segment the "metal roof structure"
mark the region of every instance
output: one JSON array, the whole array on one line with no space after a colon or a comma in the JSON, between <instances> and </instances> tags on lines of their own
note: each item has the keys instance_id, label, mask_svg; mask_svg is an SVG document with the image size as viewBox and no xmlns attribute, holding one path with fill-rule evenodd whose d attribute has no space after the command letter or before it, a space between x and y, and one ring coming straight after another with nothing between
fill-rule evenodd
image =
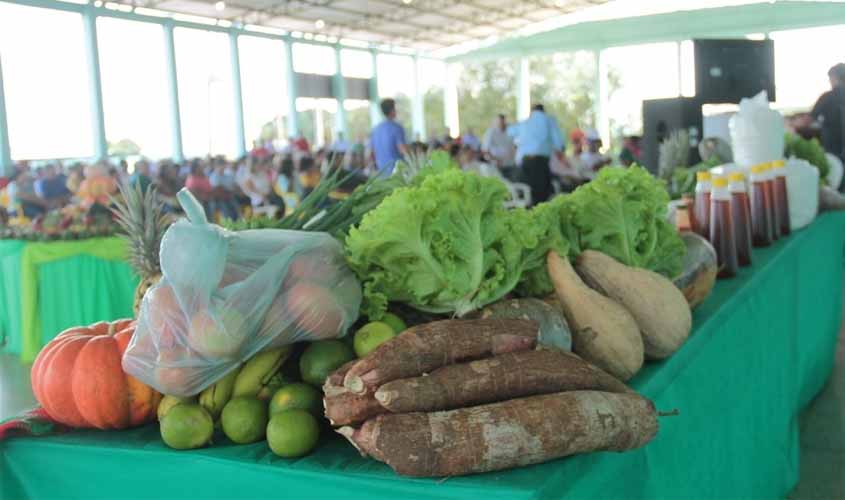
<instances>
[{"instance_id":1,"label":"metal roof structure","mask_svg":"<svg viewBox=\"0 0 845 500\"><path fill-rule=\"evenodd\" d=\"M499 37L533 24L575 12L608 1L604 0L222 0L118 0L122 4L131 5L136 8L153 9L186 15L224 20L235 24L254 25L283 30L308 40L325 41L348 39L360 41L375 46L385 45L426 52L490 37Z\"/></svg>"}]
</instances>

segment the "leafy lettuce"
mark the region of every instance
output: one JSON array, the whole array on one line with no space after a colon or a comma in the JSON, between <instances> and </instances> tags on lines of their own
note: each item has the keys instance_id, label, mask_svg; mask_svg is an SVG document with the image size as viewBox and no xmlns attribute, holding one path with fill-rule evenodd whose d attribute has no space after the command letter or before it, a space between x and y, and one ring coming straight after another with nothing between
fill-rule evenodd
<instances>
[{"instance_id":1,"label":"leafy lettuce","mask_svg":"<svg viewBox=\"0 0 845 500\"><path fill-rule=\"evenodd\" d=\"M667 220L668 194L663 183L641 167L634 165L628 168L604 168L593 181L580 187L570 195L559 197L552 201L560 207L561 221L572 245L577 249L593 249L608 254L626 265L649 269L669 277L675 277L681 270L685 247L675 228Z\"/></svg>"},{"instance_id":2,"label":"leafy lettuce","mask_svg":"<svg viewBox=\"0 0 845 500\"><path fill-rule=\"evenodd\" d=\"M366 214L358 227L352 229L346 239L347 261L363 283L364 295L363 312L373 320L380 318L386 309L388 301L404 302L419 310L437 313L454 313L460 316L499 299L512 290L522 275L523 247L532 235L519 227L520 223L502 206L509 194L506 188L498 179L480 177L454 169L445 170L425 176L419 184L394 190L378 207Z\"/></svg>"}]
</instances>

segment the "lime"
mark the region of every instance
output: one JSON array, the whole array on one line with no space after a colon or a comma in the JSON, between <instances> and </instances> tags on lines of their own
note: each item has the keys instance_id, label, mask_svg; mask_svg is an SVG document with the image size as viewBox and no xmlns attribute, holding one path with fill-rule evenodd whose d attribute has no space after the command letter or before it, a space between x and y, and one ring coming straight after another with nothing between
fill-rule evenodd
<instances>
[{"instance_id":1,"label":"lime","mask_svg":"<svg viewBox=\"0 0 845 500\"><path fill-rule=\"evenodd\" d=\"M390 325L384 322L377 321L368 323L359 329L354 336L354 350L359 359L364 357L381 344L396 336L396 333Z\"/></svg>"},{"instance_id":2,"label":"lime","mask_svg":"<svg viewBox=\"0 0 845 500\"><path fill-rule=\"evenodd\" d=\"M266 403L254 397L237 397L229 401L224 408L221 415L221 422L223 430L227 437L236 443L243 444L259 441L264 437L268 414Z\"/></svg>"},{"instance_id":3,"label":"lime","mask_svg":"<svg viewBox=\"0 0 845 500\"><path fill-rule=\"evenodd\" d=\"M172 406L163 417L160 423L160 431L163 441L172 448L181 450L186 449L193 449L205 446L211 439L213 431L213 421L211 416L201 405L190 403L183 403Z\"/></svg>"},{"instance_id":4,"label":"lime","mask_svg":"<svg viewBox=\"0 0 845 500\"><path fill-rule=\"evenodd\" d=\"M322 340L311 343L300 358L300 371L303 381L320 388L330 374L339 367L349 361L356 358L351 348L340 340Z\"/></svg>"},{"instance_id":5,"label":"lime","mask_svg":"<svg viewBox=\"0 0 845 500\"><path fill-rule=\"evenodd\" d=\"M197 397L181 397L168 395L164 395L160 401L157 410L158 419L160 422L170 410L177 405L188 403L197 403Z\"/></svg>"},{"instance_id":6,"label":"lime","mask_svg":"<svg viewBox=\"0 0 845 500\"><path fill-rule=\"evenodd\" d=\"M306 455L315 447L319 436L319 427L315 417L306 411L297 409L283 411L272 416L267 426L266 433L268 443L271 449L276 455L287 458L294 458Z\"/></svg>"},{"instance_id":7,"label":"lime","mask_svg":"<svg viewBox=\"0 0 845 500\"><path fill-rule=\"evenodd\" d=\"M295 409L307 410L318 418L323 414L322 397L321 392L306 383L294 383L285 386L277 390L270 401L269 410L271 417L276 414L286 410Z\"/></svg>"},{"instance_id":8,"label":"lime","mask_svg":"<svg viewBox=\"0 0 845 500\"><path fill-rule=\"evenodd\" d=\"M405 323L400 317L395 314L391 313L385 313L381 320L381 322L388 324L393 330L397 334L401 333L408 328Z\"/></svg>"}]
</instances>

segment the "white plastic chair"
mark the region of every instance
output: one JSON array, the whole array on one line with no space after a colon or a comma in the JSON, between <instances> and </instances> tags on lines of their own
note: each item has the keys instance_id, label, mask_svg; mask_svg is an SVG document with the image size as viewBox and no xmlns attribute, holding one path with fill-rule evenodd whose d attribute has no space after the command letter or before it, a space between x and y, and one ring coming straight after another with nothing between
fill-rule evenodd
<instances>
[{"instance_id":1,"label":"white plastic chair","mask_svg":"<svg viewBox=\"0 0 845 500\"><path fill-rule=\"evenodd\" d=\"M493 165L478 162L465 169L468 171L472 171L483 177L496 177L504 183L511 195L511 199L505 202L505 208L528 208L531 204L531 196L530 187L526 184L518 182L512 182L505 178L499 169Z\"/></svg>"}]
</instances>

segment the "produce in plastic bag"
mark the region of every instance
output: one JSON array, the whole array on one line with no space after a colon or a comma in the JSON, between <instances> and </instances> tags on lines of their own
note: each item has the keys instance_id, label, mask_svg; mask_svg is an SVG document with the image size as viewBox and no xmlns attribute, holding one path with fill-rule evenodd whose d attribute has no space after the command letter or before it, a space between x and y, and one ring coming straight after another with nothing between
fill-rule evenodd
<instances>
[{"instance_id":1,"label":"produce in plastic bag","mask_svg":"<svg viewBox=\"0 0 845 500\"><path fill-rule=\"evenodd\" d=\"M189 191L183 190L177 195L188 217L172 225L162 239L160 254L163 279L144 296L135 334L123 358L124 370L165 394L184 396L196 394L263 349L299 342L341 337L356 319L361 301L360 284L344 262L342 245L326 233L280 230L258 230L231 232L207 222L203 209Z\"/></svg>"},{"instance_id":2,"label":"produce in plastic bag","mask_svg":"<svg viewBox=\"0 0 845 500\"><path fill-rule=\"evenodd\" d=\"M785 164L789 211L791 230L797 230L811 223L817 215L819 206L819 170L805 160L790 158Z\"/></svg>"}]
</instances>

